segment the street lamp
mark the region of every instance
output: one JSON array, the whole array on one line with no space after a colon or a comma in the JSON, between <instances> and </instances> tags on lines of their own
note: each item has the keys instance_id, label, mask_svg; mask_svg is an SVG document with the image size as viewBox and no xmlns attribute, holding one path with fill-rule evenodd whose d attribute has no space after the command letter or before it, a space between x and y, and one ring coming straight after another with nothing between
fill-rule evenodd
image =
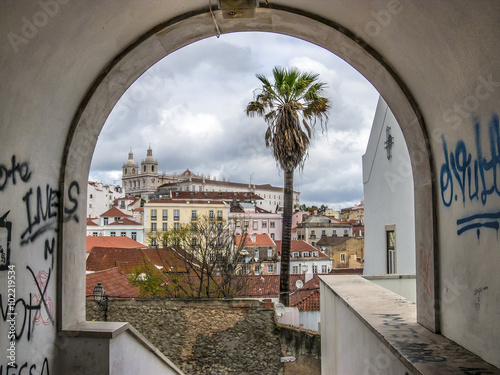
<instances>
[{"instance_id":1,"label":"street lamp","mask_svg":"<svg viewBox=\"0 0 500 375\"><path fill-rule=\"evenodd\" d=\"M109 296L105 295L105 290L101 283L102 282L98 282L96 286L94 287L93 294L94 299L101 307L104 311L105 322L106 320L107 322L108 310L108 297Z\"/></svg>"}]
</instances>

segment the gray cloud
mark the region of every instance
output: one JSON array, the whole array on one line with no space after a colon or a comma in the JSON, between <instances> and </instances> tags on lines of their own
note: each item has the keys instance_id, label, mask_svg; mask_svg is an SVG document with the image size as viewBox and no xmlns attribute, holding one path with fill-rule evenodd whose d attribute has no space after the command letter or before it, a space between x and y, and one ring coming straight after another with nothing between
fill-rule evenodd
<instances>
[{"instance_id":1,"label":"gray cloud","mask_svg":"<svg viewBox=\"0 0 500 375\"><path fill-rule=\"evenodd\" d=\"M274 66L295 66L317 72L328 85L326 94L332 103L327 136L323 137L320 130L313 141L303 173L296 172L295 188L300 189L302 201L308 204L327 203L332 206L359 202L362 197L361 157L365 150L378 95L375 89L357 72L336 56L321 48L294 38L264 33L239 33L204 40L181 49L160 61L135 82L120 100L105 124L95 151L89 178L111 183L120 177L122 163L126 161L129 149L133 148L135 161L140 164L150 143L160 168L168 173L179 173L188 168L194 172L214 175L240 182L267 183L281 186L283 177L264 143L265 122L260 118L247 118L244 112L246 105L253 97L253 90L259 86L255 73L270 75Z\"/></svg>"}]
</instances>

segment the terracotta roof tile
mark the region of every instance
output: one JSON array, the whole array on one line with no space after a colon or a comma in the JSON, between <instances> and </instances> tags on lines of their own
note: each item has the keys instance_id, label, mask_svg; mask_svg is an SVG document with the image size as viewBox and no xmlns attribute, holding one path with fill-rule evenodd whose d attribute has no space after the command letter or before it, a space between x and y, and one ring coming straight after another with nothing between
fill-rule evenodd
<instances>
[{"instance_id":1,"label":"terracotta roof tile","mask_svg":"<svg viewBox=\"0 0 500 375\"><path fill-rule=\"evenodd\" d=\"M245 236L245 241L244 246L247 247L251 247L268 246L272 247L276 246L276 244L267 233L265 234L249 234ZM236 235L235 238L236 237L235 241L238 247L239 246L240 246L244 236L240 235Z\"/></svg>"},{"instance_id":2,"label":"terracotta roof tile","mask_svg":"<svg viewBox=\"0 0 500 375\"><path fill-rule=\"evenodd\" d=\"M134 225L141 226L143 225L139 223L134 221L127 218L122 218L117 221L115 221L107 225L113 226L130 225Z\"/></svg>"},{"instance_id":3,"label":"terracotta roof tile","mask_svg":"<svg viewBox=\"0 0 500 375\"><path fill-rule=\"evenodd\" d=\"M116 207L112 207L112 208L105 212L100 215L102 217L129 217L132 215L129 215L123 212L117 208Z\"/></svg>"},{"instance_id":4,"label":"terracotta roof tile","mask_svg":"<svg viewBox=\"0 0 500 375\"><path fill-rule=\"evenodd\" d=\"M128 237L120 236L115 237L113 236L87 236L86 241L86 252L90 252L93 247L103 247L114 248L112 247L121 248L147 248L144 244L138 242Z\"/></svg>"},{"instance_id":5,"label":"terracotta roof tile","mask_svg":"<svg viewBox=\"0 0 500 375\"><path fill-rule=\"evenodd\" d=\"M239 297L260 298L279 298L279 293L280 275L249 275L244 277L246 280L246 284L243 290L238 295ZM304 274L295 274L290 276L290 290L293 291L297 289L295 281L300 280L304 281Z\"/></svg>"},{"instance_id":6,"label":"terracotta roof tile","mask_svg":"<svg viewBox=\"0 0 500 375\"><path fill-rule=\"evenodd\" d=\"M88 299L92 299L93 290L99 281L105 289L105 294L113 298L120 297L139 297L139 288L131 285L126 274L116 267L113 268L92 273L86 275L86 294Z\"/></svg>"}]
</instances>

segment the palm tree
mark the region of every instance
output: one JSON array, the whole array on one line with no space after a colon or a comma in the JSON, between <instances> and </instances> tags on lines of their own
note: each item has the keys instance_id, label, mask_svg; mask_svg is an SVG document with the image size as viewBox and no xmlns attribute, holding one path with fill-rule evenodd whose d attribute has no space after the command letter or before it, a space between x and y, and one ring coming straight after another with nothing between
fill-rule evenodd
<instances>
[{"instance_id":1,"label":"palm tree","mask_svg":"<svg viewBox=\"0 0 500 375\"><path fill-rule=\"evenodd\" d=\"M289 306L290 252L293 197L293 177L294 171L298 166L302 169L308 153L308 149L316 122L319 120L323 130L328 118L329 100L322 96L325 87L325 83L318 81L318 74L300 71L296 68L286 68L277 67L273 69L274 80L272 84L262 73L255 76L261 81L262 86L254 92L254 100L248 103L246 110L248 116L262 116L268 125L265 135L266 146L272 149L273 156L277 163L284 171L284 199L281 266L280 289L280 300L285 306Z\"/></svg>"}]
</instances>

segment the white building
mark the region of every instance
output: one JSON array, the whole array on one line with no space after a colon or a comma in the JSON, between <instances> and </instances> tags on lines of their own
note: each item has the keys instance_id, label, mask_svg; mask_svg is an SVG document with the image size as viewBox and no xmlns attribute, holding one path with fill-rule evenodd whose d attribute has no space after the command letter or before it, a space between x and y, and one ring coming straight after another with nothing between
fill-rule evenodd
<instances>
[{"instance_id":1,"label":"white building","mask_svg":"<svg viewBox=\"0 0 500 375\"><path fill-rule=\"evenodd\" d=\"M368 144L363 160L364 206L365 210L365 258L364 274L407 273L415 273L415 234L413 181L408 150L400 128L393 115L384 100L380 98L378 103Z\"/></svg>"},{"instance_id":2,"label":"white building","mask_svg":"<svg viewBox=\"0 0 500 375\"><path fill-rule=\"evenodd\" d=\"M143 235L144 229L142 224L133 220L132 216L120 211L120 210L114 207L109 210L101 214L100 217L94 219L88 218L87 221L87 236L108 236L115 237L119 236L124 237L128 237L138 242L143 243Z\"/></svg>"},{"instance_id":3,"label":"white building","mask_svg":"<svg viewBox=\"0 0 500 375\"><path fill-rule=\"evenodd\" d=\"M87 218L96 218L102 213L108 210L112 207L115 200L124 196L123 189L118 185L110 185L104 184L100 182L90 182L89 180L87 188Z\"/></svg>"},{"instance_id":4,"label":"white building","mask_svg":"<svg viewBox=\"0 0 500 375\"><path fill-rule=\"evenodd\" d=\"M319 273L324 274L329 273L332 269L332 262L331 258L313 246L302 240L291 241L290 258L290 274L306 274L306 282L315 274ZM275 241L278 257L281 257L281 253L282 241ZM281 260L278 263L278 273L280 273L281 267Z\"/></svg>"}]
</instances>

